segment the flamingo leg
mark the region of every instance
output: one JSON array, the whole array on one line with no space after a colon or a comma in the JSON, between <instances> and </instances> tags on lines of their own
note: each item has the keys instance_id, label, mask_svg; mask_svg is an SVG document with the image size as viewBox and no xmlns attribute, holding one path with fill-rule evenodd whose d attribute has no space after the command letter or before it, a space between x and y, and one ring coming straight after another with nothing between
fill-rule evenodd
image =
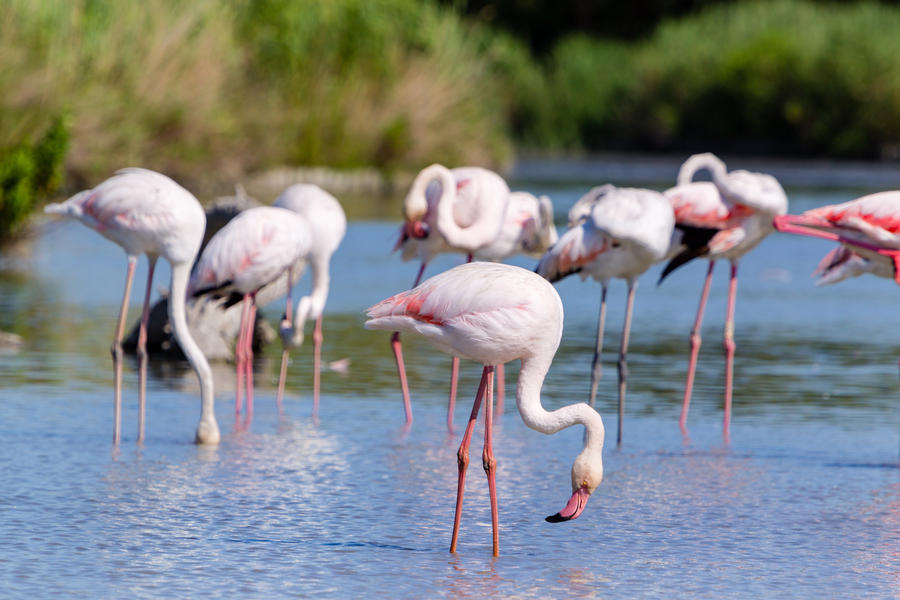
<instances>
[{"instance_id":1,"label":"flamingo leg","mask_svg":"<svg viewBox=\"0 0 900 600\"><path fill-rule=\"evenodd\" d=\"M254 400L253 385L253 348L252 348L257 310L257 306L255 300L255 292L250 295L251 301L245 343L245 365L246 373L245 377L247 402L246 407L245 422L249 423L252 418Z\"/></svg>"},{"instance_id":2,"label":"flamingo leg","mask_svg":"<svg viewBox=\"0 0 900 600\"><path fill-rule=\"evenodd\" d=\"M495 415L503 415L503 410L505 398L505 372L504 363L496 365L497 391L497 399L495 409Z\"/></svg>"},{"instance_id":3,"label":"flamingo leg","mask_svg":"<svg viewBox=\"0 0 900 600\"><path fill-rule=\"evenodd\" d=\"M244 364L246 357L244 347L249 312L250 300L249 295L245 294L243 298L241 320L238 336L235 346L236 378L235 418L239 419L241 413L242 403L242 394L244 386Z\"/></svg>"},{"instance_id":4,"label":"flamingo leg","mask_svg":"<svg viewBox=\"0 0 900 600\"><path fill-rule=\"evenodd\" d=\"M321 350L323 342L322 324L323 319L321 314L316 320L313 333L314 351L313 377L314 391L313 418L317 417L319 403Z\"/></svg>"},{"instance_id":5,"label":"flamingo leg","mask_svg":"<svg viewBox=\"0 0 900 600\"><path fill-rule=\"evenodd\" d=\"M592 364L590 396L589 405L594 408L598 384L602 374L602 366L601 357L604 333L606 314L606 300L608 287L605 281L602 285L601 298L598 321L595 352L593 357Z\"/></svg>"},{"instance_id":6,"label":"flamingo leg","mask_svg":"<svg viewBox=\"0 0 900 600\"><path fill-rule=\"evenodd\" d=\"M715 261L709 261L709 265L703 288L697 313L690 337L690 358L684 393L682 408L679 423L682 432L686 432L686 421L691 398L698 356L702 341L701 334L701 330L704 313L708 298Z\"/></svg>"},{"instance_id":7,"label":"flamingo leg","mask_svg":"<svg viewBox=\"0 0 900 600\"><path fill-rule=\"evenodd\" d=\"M111 351L114 369L114 428L113 443L117 445L120 441L122 392L122 360L123 352L121 343L123 338L131 289L137 260L136 256L129 254L125 287Z\"/></svg>"},{"instance_id":8,"label":"flamingo leg","mask_svg":"<svg viewBox=\"0 0 900 600\"><path fill-rule=\"evenodd\" d=\"M136 351L139 363L139 391L138 414L138 444L142 443L144 439L145 424L146 386L148 353L146 348L147 340L147 328L150 306L150 296L157 257L148 255L149 262L147 283L145 293Z\"/></svg>"},{"instance_id":9,"label":"flamingo leg","mask_svg":"<svg viewBox=\"0 0 900 600\"><path fill-rule=\"evenodd\" d=\"M734 355L736 346L734 339L734 317L737 286L737 264L732 262L731 269L725 327L723 344L726 361L724 410L723 425L723 435L727 441L730 434L730 424L732 400Z\"/></svg>"},{"instance_id":10,"label":"flamingo leg","mask_svg":"<svg viewBox=\"0 0 900 600\"><path fill-rule=\"evenodd\" d=\"M485 421L484 425L485 435L482 458L483 462L483 467L487 476L491 508L493 557L499 556L499 541L498 508L496 486L496 460L494 456L492 446L493 406L493 384L494 366L486 366L487 378L486 394L487 400L485 411Z\"/></svg>"},{"instance_id":11,"label":"flamingo leg","mask_svg":"<svg viewBox=\"0 0 900 600\"><path fill-rule=\"evenodd\" d=\"M618 421L617 444L621 446L622 440L624 417L624 411L628 372L626 360L629 342L631 322L633 310L634 296L636 284L633 280L629 280L625 317L618 361Z\"/></svg>"},{"instance_id":12,"label":"flamingo leg","mask_svg":"<svg viewBox=\"0 0 900 600\"><path fill-rule=\"evenodd\" d=\"M488 373L488 367L485 366L467 426L457 453L458 471L458 488L450 551L452 553L456 552L464 491L466 470L469 463L469 448L477 417L487 385Z\"/></svg>"},{"instance_id":13,"label":"flamingo leg","mask_svg":"<svg viewBox=\"0 0 900 600\"><path fill-rule=\"evenodd\" d=\"M400 382L405 414L405 428L408 429L412 426L412 413L406 372L402 352L402 346L399 332L393 332L391 339L391 345L394 355ZM424 261L419 270L413 286L416 287L419 283L425 270L426 264Z\"/></svg>"},{"instance_id":14,"label":"flamingo leg","mask_svg":"<svg viewBox=\"0 0 900 600\"><path fill-rule=\"evenodd\" d=\"M447 424L448 432L452 434L454 432L453 425L453 418L455 407L455 402L457 391L458 381L459 359L454 356L451 363L451 370L450 387L448 403L447 418Z\"/></svg>"},{"instance_id":15,"label":"flamingo leg","mask_svg":"<svg viewBox=\"0 0 900 600\"><path fill-rule=\"evenodd\" d=\"M284 344L282 355L279 378L278 388L276 398L276 402L279 413L282 413L282 402L286 380L288 362L289 360L289 348ZM289 329L292 325L292 284L291 286L293 265L287 269L287 290L285 314L283 321Z\"/></svg>"}]
</instances>

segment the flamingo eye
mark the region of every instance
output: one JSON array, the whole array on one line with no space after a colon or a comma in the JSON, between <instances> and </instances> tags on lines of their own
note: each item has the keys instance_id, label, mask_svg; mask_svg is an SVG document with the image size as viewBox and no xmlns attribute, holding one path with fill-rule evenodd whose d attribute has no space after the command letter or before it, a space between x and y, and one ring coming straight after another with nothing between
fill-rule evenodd
<instances>
[{"instance_id":1,"label":"flamingo eye","mask_svg":"<svg viewBox=\"0 0 900 600\"><path fill-rule=\"evenodd\" d=\"M613 248L617 248L621 246L621 243L617 241L611 243L611 247Z\"/></svg>"}]
</instances>

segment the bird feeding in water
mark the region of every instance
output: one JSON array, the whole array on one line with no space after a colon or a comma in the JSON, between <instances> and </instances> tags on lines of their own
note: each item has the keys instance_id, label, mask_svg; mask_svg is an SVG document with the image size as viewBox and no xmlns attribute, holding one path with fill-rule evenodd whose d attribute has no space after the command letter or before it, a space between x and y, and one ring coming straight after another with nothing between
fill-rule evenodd
<instances>
[{"instance_id":1,"label":"bird feeding in water","mask_svg":"<svg viewBox=\"0 0 900 600\"><path fill-rule=\"evenodd\" d=\"M206 216L200 204L192 194L165 175L147 169L129 168L120 171L94 188L79 193L62 203L47 205L45 212L77 219L124 249L128 263L125 287L112 348L114 368L114 444L120 442L122 371L122 340L135 268L139 254L146 254L149 262L147 283L137 345L139 364L139 422L138 443L144 439L145 396L147 355L146 347L149 300L156 260L161 256L172 265L168 307L168 315L175 338L198 377L201 391L201 415L195 438L198 443L215 444L221 439L214 412L214 392L212 374L208 362L191 335L186 321L185 306L186 292L191 266L201 245L206 223Z\"/></svg>"},{"instance_id":2,"label":"bird feeding in water","mask_svg":"<svg viewBox=\"0 0 900 600\"><path fill-rule=\"evenodd\" d=\"M542 433L551 434L578 423L585 426L584 447L575 460L571 472L572 494L564 509L546 519L554 523L577 518L583 511L590 496L601 482L603 475L602 450L605 432L601 416L585 403L572 404L550 412L543 409L539 393L560 341L563 323L562 302L553 286L535 273L509 265L490 263L468 263L434 276L411 290L397 294L369 308L366 328L420 334L442 351L484 364L483 373L470 417L457 454L458 480L456 507L450 550L456 552L470 442L481 403L485 402L485 436L482 460L488 481L491 506L493 553L499 555L498 511L496 489L496 464L492 448L493 400L492 392L494 366L517 359L521 361L516 393L517 406L525 425Z\"/></svg>"}]
</instances>

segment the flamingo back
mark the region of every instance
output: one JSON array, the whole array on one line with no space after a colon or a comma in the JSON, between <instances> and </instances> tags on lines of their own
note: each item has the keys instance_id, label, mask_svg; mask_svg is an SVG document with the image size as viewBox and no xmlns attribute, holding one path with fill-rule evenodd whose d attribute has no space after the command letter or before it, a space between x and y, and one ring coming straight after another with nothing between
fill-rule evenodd
<instances>
[{"instance_id":1,"label":"flamingo back","mask_svg":"<svg viewBox=\"0 0 900 600\"><path fill-rule=\"evenodd\" d=\"M414 289L397 294L369 308L366 328L417 333L425 337L442 351L488 365L496 365L550 351L550 357L558 346L562 331L563 309L558 294L549 283L534 273L515 266L485 262L461 265L430 278Z\"/></svg>"},{"instance_id":2,"label":"flamingo back","mask_svg":"<svg viewBox=\"0 0 900 600\"><path fill-rule=\"evenodd\" d=\"M310 229L305 219L293 212L284 208L263 206L243 211L212 237L202 253L194 269L189 285L189 295L195 295L215 290L236 292L242 294L253 292L283 275L285 271L309 252L311 241Z\"/></svg>"},{"instance_id":3,"label":"flamingo back","mask_svg":"<svg viewBox=\"0 0 900 600\"><path fill-rule=\"evenodd\" d=\"M893 248L900 248L900 191L888 191L867 195L849 202L816 208L805 212L806 216L823 219L832 225L860 235L862 239Z\"/></svg>"},{"instance_id":4,"label":"flamingo back","mask_svg":"<svg viewBox=\"0 0 900 600\"><path fill-rule=\"evenodd\" d=\"M201 244L206 221L205 214L198 200L188 191L165 175L143 168L129 168L121 170L94 188L80 192L62 203L48 205L44 211L78 219L86 225L122 247L130 255L150 254L164 257L174 264L193 261Z\"/></svg>"}]
</instances>

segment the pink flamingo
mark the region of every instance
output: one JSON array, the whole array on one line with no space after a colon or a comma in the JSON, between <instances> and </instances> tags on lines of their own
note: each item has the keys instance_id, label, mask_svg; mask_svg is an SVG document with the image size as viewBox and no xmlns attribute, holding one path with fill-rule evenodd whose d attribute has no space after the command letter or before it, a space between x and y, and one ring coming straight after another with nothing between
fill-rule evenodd
<instances>
[{"instance_id":1,"label":"pink flamingo","mask_svg":"<svg viewBox=\"0 0 900 600\"><path fill-rule=\"evenodd\" d=\"M427 265L438 254L448 252L463 252L471 262L474 253L498 239L504 223L510 192L504 180L494 172L478 167L463 167L452 169L434 163L420 172L415 179L404 201L404 223L394 250L401 249L404 262L418 257L421 264L413 286L418 286ZM405 428L410 429L412 422L411 405L399 331L392 333L391 344L397 366L405 412ZM458 358L453 357L447 421L451 432L458 370Z\"/></svg>"},{"instance_id":2,"label":"pink flamingo","mask_svg":"<svg viewBox=\"0 0 900 600\"><path fill-rule=\"evenodd\" d=\"M48 205L44 211L76 219L125 249L128 263L125 288L111 350L114 367L114 444L120 442L122 379L122 339L136 263L140 254L146 254L149 262L147 283L139 332L137 351L139 362L139 410L138 443L144 440L145 398L147 354L146 347L149 300L156 260L161 256L171 264L171 277L168 307L168 316L176 339L198 377L201 391L201 415L196 434L196 443L217 444L221 437L215 417L213 380L209 364L191 335L186 321L185 306L186 289L191 267L201 244L206 222L205 213L196 198L188 191L164 175L146 169L131 168L121 170L95 188L81 192L62 203Z\"/></svg>"},{"instance_id":3,"label":"pink flamingo","mask_svg":"<svg viewBox=\"0 0 900 600\"><path fill-rule=\"evenodd\" d=\"M458 451L458 488L450 552L456 551L470 441L482 400L486 397L483 465L487 475L491 504L493 555L499 555L498 512L496 490L496 462L492 451L493 398L492 394L494 366L517 359L521 360L516 396L519 411L526 425L542 433L551 434L579 422L585 426L584 448L575 460L571 473L573 493L565 507L546 520L556 522L577 518L583 511L590 495L600 483L603 475L602 458L604 427L600 415L585 403L572 404L548 413L541 405L540 390L560 341L563 321L562 304L553 286L535 274L515 266L491 263L469 263L454 268L430 278L414 289L395 295L368 309L369 320L364 324L368 329L396 330L420 334L442 351L485 364L483 374L470 417Z\"/></svg>"},{"instance_id":4,"label":"pink flamingo","mask_svg":"<svg viewBox=\"0 0 900 600\"><path fill-rule=\"evenodd\" d=\"M786 213L788 202L783 189L776 179L770 175L739 170L728 172L724 163L712 153L689 156L678 173L677 185L664 193L672 204L675 213L676 231L670 253L671 259L662 272L660 282L675 268L695 258L708 258L709 265L695 321L690 338L690 359L679 425L684 432L701 341L700 331L715 261L724 258L732 262L723 343L726 361L723 431L727 440L729 434L735 345L734 338L734 316L737 282L737 261L774 230L772 218ZM692 182L694 174L704 168L712 174L712 182Z\"/></svg>"},{"instance_id":5,"label":"pink flamingo","mask_svg":"<svg viewBox=\"0 0 900 600\"><path fill-rule=\"evenodd\" d=\"M313 377L314 381L314 396L313 415L317 414L319 402L321 349L323 340L322 327L322 315L329 291L331 257L341 243L346 231L346 215L336 198L316 185L308 184L296 184L285 189L272 205L291 210L305 218L309 225L311 243L307 258L312 270L312 286L310 294L301 298L297 303L296 318L292 320L291 310L292 306L290 285L288 290L286 310L280 329L283 346L283 351L277 398L280 406L284 388L289 350L302 344L306 319L315 319L313 335L314 351Z\"/></svg>"},{"instance_id":6,"label":"pink flamingo","mask_svg":"<svg viewBox=\"0 0 900 600\"><path fill-rule=\"evenodd\" d=\"M786 215L775 217L774 225L779 231L833 240L842 244L824 256L815 273L820 275L819 284L832 283L865 273L871 273L881 277L891 278L900 283L900 191L888 191L867 195L849 202L816 208L799 215Z\"/></svg>"},{"instance_id":7,"label":"pink flamingo","mask_svg":"<svg viewBox=\"0 0 900 600\"><path fill-rule=\"evenodd\" d=\"M623 428L625 396L628 374L626 361L635 290L638 277L654 264L663 258L668 250L674 225L673 211L665 196L650 190L605 186L590 189L570 210L570 228L539 262L536 272L551 282L557 281L573 273L578 273L583 281L588 275L600 282L602 290L595 351L592 366L590 397L590 406L594 406L597 387L601 374L601 354L605 322L607 288L610 278L623 278L628 288L626 310L618 361L618 425L617 442L621 445Z\"/></svg>"},{"instance_id":8,"label":"pink flamingo","mask_svg":"<svg viewBox=\"0 0 900 600\"><path fill-rule=\"evenodd\" d=\"M224 297L226 308L243 300L241 323L235 349L237 391L235 408L236 416L240 417L242 388L246 377L247 421L251 417L253 408L252 343L256 311L256 296L261 288L286 275L289 289L296 263L309 253L311 236L306 219L291 210L278 207L263 206L245 210L231 220L211 238L198 259L188 286L188 293L195 297L208 294L215 298Z\"/></svg>"}]
</instances>

